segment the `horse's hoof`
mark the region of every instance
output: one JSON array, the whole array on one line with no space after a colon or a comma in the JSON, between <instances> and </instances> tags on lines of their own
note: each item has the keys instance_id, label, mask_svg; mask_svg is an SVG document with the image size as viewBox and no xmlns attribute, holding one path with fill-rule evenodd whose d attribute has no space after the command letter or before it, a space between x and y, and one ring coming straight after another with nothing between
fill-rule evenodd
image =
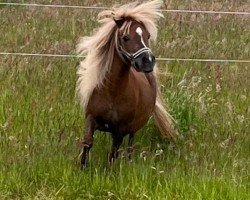
<instances>
[{"instance_id":1,"label":"horse's hoof","mask_svg":"<svg viewBox=\"0 0 250 200\"><path fill-rule=\"evenodd\" d=\"M87 165L85 164L81 164L80 166L80 170L85 170L87 167Z\"/></svg>"}]
</instances>

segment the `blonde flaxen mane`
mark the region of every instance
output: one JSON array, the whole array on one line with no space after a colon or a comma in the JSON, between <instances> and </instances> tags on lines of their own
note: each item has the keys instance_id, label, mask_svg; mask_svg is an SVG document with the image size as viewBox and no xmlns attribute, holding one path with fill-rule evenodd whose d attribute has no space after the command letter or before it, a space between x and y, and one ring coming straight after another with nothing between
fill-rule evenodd
<instances>
[{"instance_id":1,"label":"blonde flaxen mane","mask_svg":"<svg viewBox=\"0 0 250 200\"><path fill-rule=\"evenodd\" d=\"M137 21L143 23L147 30L150 34L152 40L155 40L157 36L157 31L156 20L163 15L158 11L163 1L159 0L152 1L140 4L138 2L132 3L101 12L98 16L98 22L101 23L101 27L90 37L83 37L80 42L77 46L77 52L81 55L86 57L80 64L80 66L77 72L78 77L77 86L77 92L80 98L83 108L86 108L90 97L94 89L97 87L103 86L102 85L106 75L109 71L112 65L114 56L114 51L116 50L117 44L118 29L113 19L132 19ZM131 24L131 21L125 21L121 29L127 32Z\"/></svg>"}]
</instances>

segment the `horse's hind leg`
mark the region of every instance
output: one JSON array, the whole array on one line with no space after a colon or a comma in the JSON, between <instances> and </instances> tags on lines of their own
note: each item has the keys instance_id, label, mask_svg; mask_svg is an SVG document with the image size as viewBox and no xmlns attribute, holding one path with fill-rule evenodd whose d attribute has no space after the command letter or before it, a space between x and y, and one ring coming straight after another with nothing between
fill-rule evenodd
<instances>
[{"instance_id":1,"label":"horse's hind leg","mask_svg":"<svg viewBox=\"0 0 250 200\"><path fill-rule=\"evenodd\" d=\"M118 152L119 148L122 143L123 139L123 137L117 136L112 134L113 141L111 151L109 154L109 164L112 164L114 161L118 156Z\"/></svg>"},{"instance_id":2,"label":"horse's hind leg","mask_svg":"<svg viewBox=\"0 0 250 200\"><path fill-rule=\"evenodd\" d=\"M84 135L82 146L83 150L82 148L81 166L82 169L87 166L88 159L90 150L93 145L93 137L95 129L95 124L93 119L90 115L86 117L86 131Z\"/></svg>"}]
</instances>

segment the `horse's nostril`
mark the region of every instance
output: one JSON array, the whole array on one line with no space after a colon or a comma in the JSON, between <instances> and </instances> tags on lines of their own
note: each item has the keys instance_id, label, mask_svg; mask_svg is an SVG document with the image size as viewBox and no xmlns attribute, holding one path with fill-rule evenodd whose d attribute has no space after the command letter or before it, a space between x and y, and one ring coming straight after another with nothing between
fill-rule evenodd
<instances>
[{"instance_id":1,"label":"horse's nostril","mask_svg":"<svg viewBox=\"0 0 250 200\"><path fill-rule=\"evenodd\" d=\"M146 57L143 57L142 61L143 59L143 62L148 63L152 62L152 58L148 57L144 56Z\"/></svg>"},{"instance_id":2,"label":"horse's nostril","mask_svg":"<svg viewBox=\"0 0 250 200\"><path fill-rule=\"evenodd\" d=\"M142 59L143 62L146 63L151 63L155 62L155 58L152 54L152 57L151 55L149 56L144 56Z\"/></svg>"}]
</instances>

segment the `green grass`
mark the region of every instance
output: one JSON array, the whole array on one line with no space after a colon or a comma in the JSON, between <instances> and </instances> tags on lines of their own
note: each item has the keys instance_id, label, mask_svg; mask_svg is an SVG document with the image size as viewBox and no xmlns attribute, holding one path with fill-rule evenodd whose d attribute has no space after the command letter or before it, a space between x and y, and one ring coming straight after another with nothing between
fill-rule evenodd
<instances>
[{"instance_id":1,"label":"green grass","mask_svg":"<svg viewBox=\"0 0 250 200\"><path fill-rule=\"evenodd\" d=\"M162 139L151 120L136 136L135 150L131 164L124 158L119 158L112 168L107 168L106 163L111 140L108 134L97 132L95 136L95 143L91 156L89 168L83 171L79 170L80 142L84 128L84 115L75 98L76 71L79 60L73 59L0 56L0 199L200 199L250 199L249 160L250 145L249 126L250 73L248 64L220 63L179 62L157 63L161 71L162 90L170 112L176 119L182 134L175 143ZM152 45L157 56L166 57L236 59L249 59L250 55L249 37L249 18L230 16L186 15L166 14L165 19L160 21L160 29L157 43ZM90 33L97 25L95 19L97 12L89 10L55 9L28 9L3 6L0 9L1 34L0 51L13 52L34 52L64 54L74 53L76 44L79 37ZM189 1L175 1L166 8L172 8L237 10L248 9L246 1L218 1L213 5L208 1L196 4ZM85 5L112 5L115 1L100 1L88 0ZM75 4L84 4L80 1L69 2L61 0L55 3ZM121 157L126 157L125 150L125 143L121 150Z\"/></svg>"}]
</instances>

